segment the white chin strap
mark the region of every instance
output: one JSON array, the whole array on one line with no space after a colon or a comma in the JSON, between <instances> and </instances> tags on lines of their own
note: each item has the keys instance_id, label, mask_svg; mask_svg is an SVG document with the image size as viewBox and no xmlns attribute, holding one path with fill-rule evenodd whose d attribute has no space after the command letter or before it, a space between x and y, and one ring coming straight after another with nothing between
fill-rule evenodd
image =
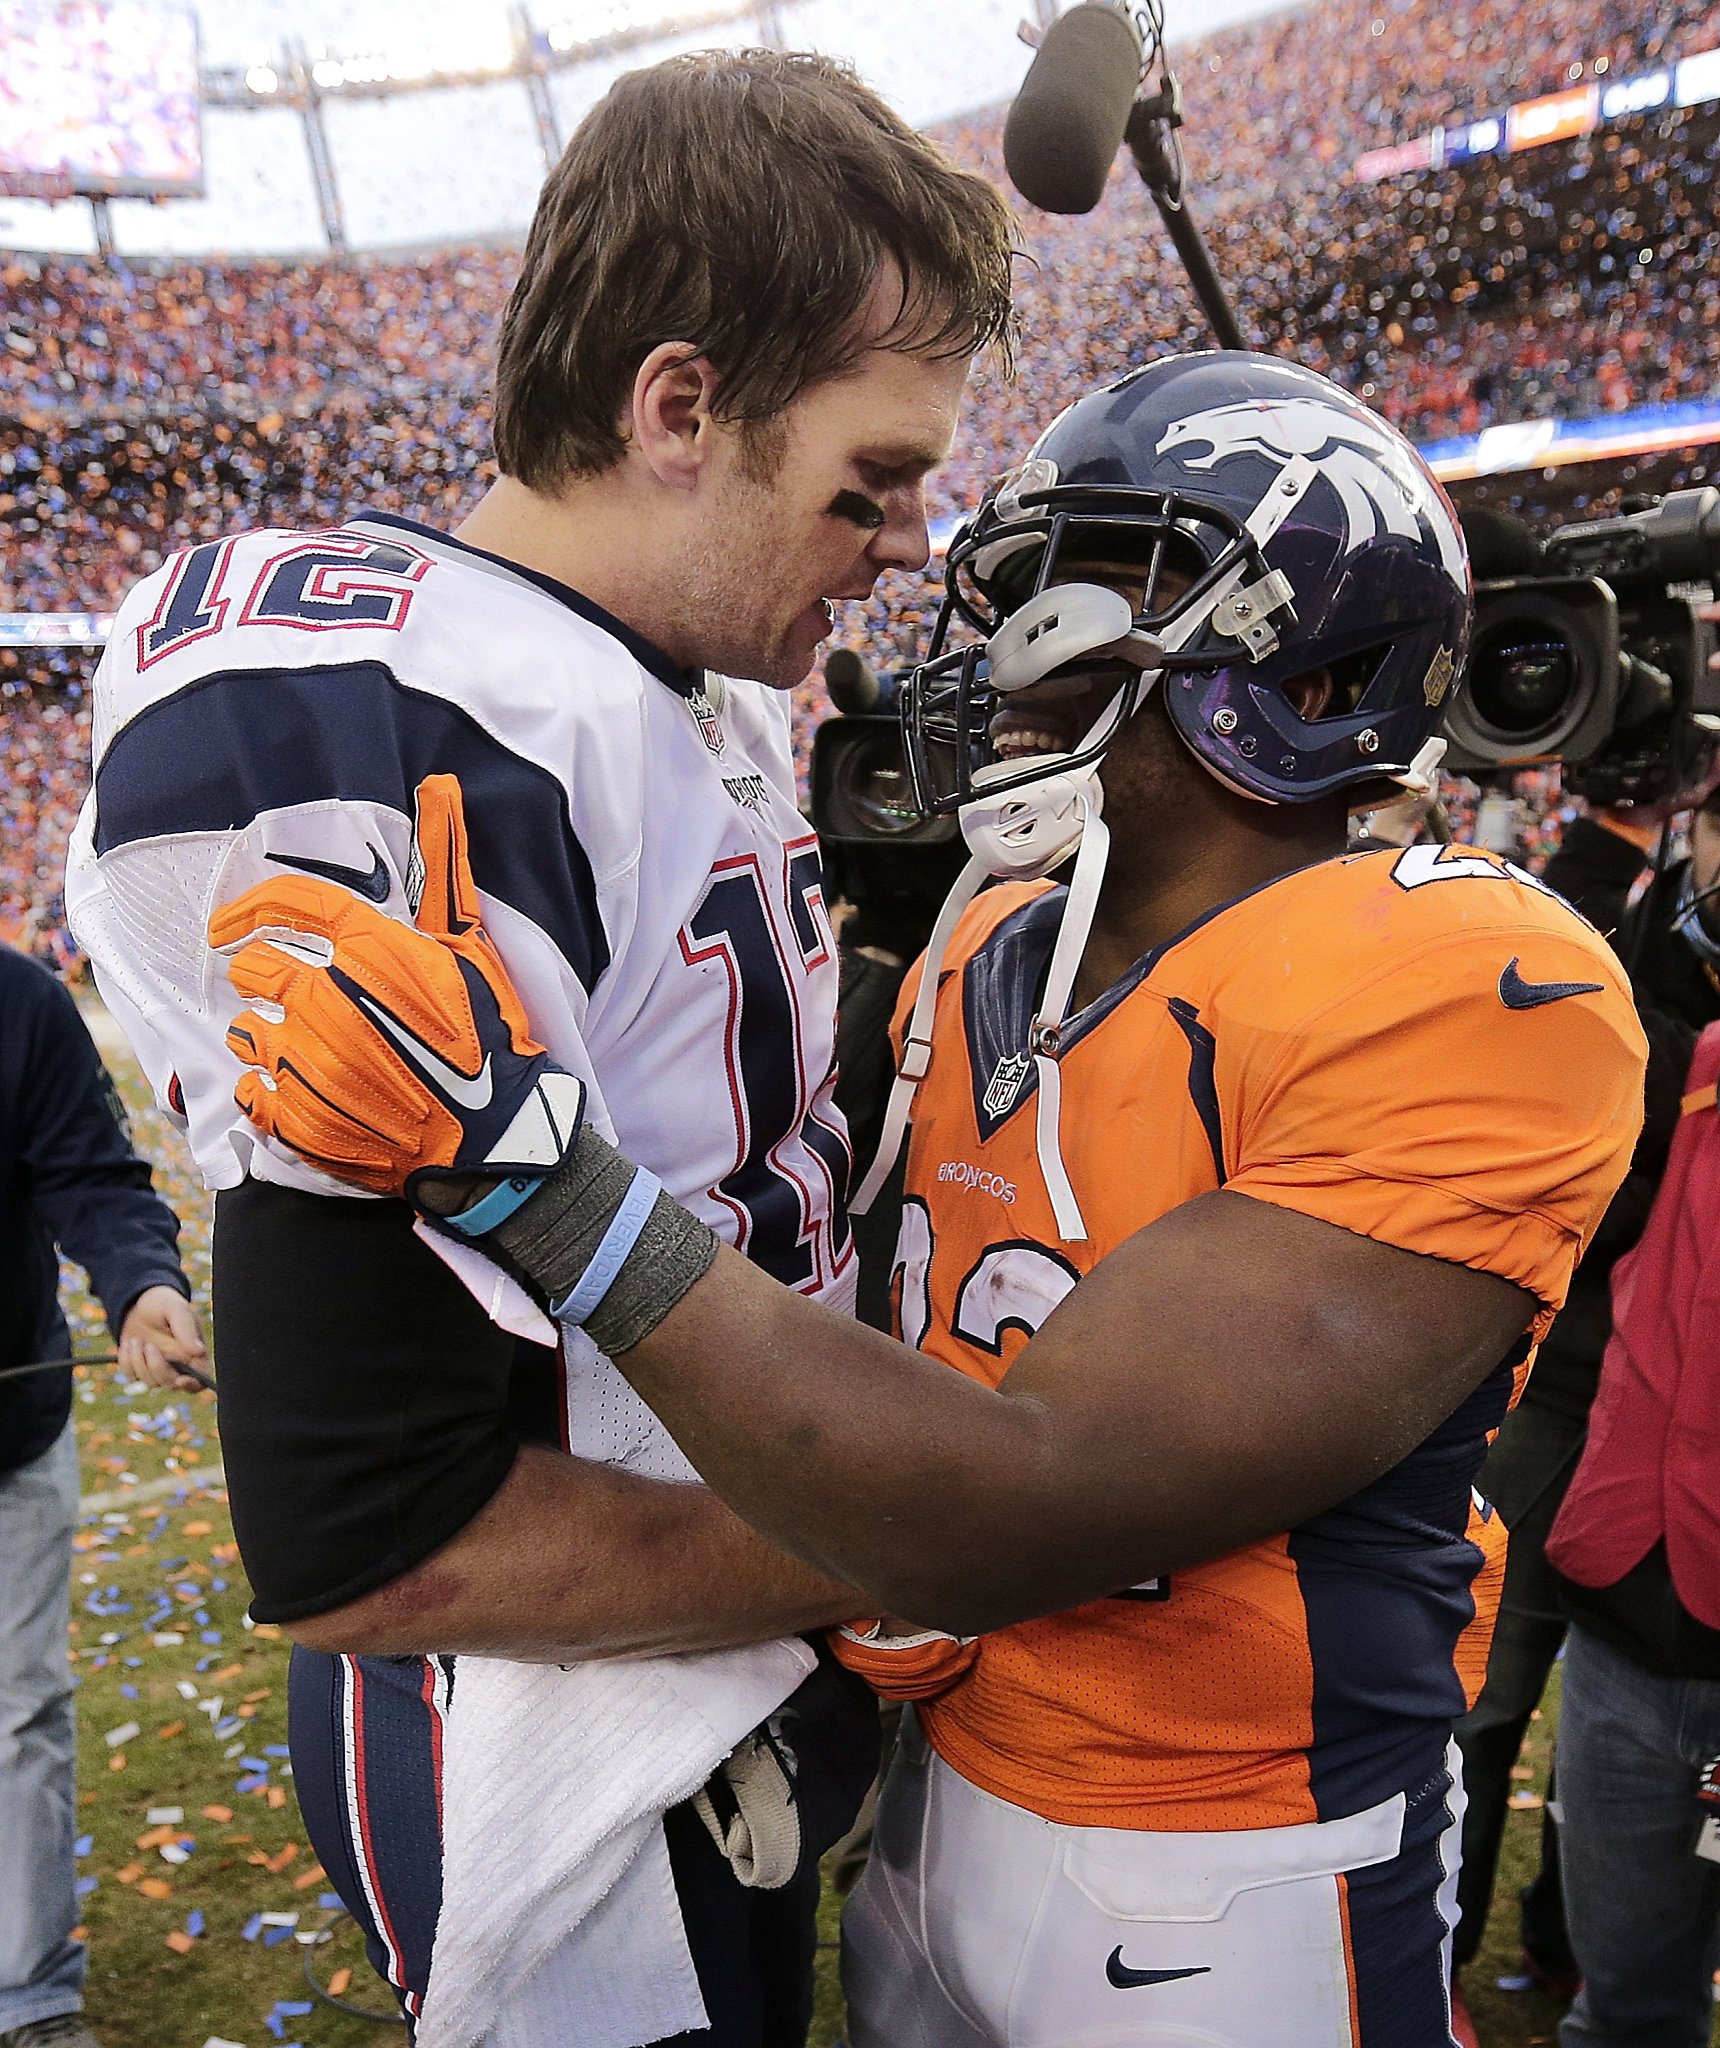
<instances>
[{"instance_id":1,"label":"white chin strap","mask_svg":"<svg viewBox=\"0 0 1720 2048\"><path fill-rule=\"evenodd\" d=\"M1447 751L1447 740L1436 736L1426 741L1403 772L1391 778L1401 786L1409 797L1424 797L1437 791L1440 766Z\"/></svg>"},{"instance_id":2,"label":"white chin strap","mask_svg":"<svg viewBox=\"0 0 1720 2048\"><path fill-rule=\"evenodd\" d=\"M963 807L959 820L973 855L944 902L929 941L876 1156L849 1205L852 1214L866 1214L897 1161L911 1117L917 1085L930 1066L932 1024L943 961L961 915L988 879L1039 879L1079 849L1051 959L1044 996L1028 1035L1038 1079L1036 1134L1039 1164L1062 1240L1085 1241L1088 1233L1061 1155L1059 1046L1073 984L1089 936L1108 856L1110 836L1101 816L1102 792L1095 768L1053 775L1027 787Z\"/></svg>"},{"instance_id":3,"label":"white chin strap","mask_svg":"<svg viewBox=\"0 0 1720 2048\"><path fill-rule=\"evenodd\" d=\"M1036 1141L1039 1165L1062 1241L1084 1241L1089 1235L1061 1154L1060 1036L1076 974L1089 936L1108 857L1110 834L1096 806L1087 819L1051 959L1041 1008L1031 1023L1029 1041L1037 1072Z\"/></svg>"}]
</instances>

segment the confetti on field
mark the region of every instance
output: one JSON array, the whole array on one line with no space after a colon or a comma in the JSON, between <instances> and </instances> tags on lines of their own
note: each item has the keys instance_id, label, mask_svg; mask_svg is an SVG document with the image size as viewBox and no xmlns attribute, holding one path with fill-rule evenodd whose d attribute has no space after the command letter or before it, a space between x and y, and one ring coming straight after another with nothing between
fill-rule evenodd
<instances>
[{"instance_id":1,"label":"confetti on field","mask_svg":"<svg viewBox=\"0 0 1720 2048\"><path fill-rule=\"evenodd\" d=\"M331 1914L341 1906L302 1834L285 1734L288 1644L277 1626L249 1622L248 1593L220 1481L213 1395L153 1391L113 1370L89 1367L78 1373L76 1423L86 1497L96 1495L76 1526L67 1650L80 1701L83 1782L75 1843L79 1938L91 1943L90 2026L97 2039L134 2039L137 2048L284 2048L301 2032L323 2048L299 1955L331 1940ZM178 1210L194 1288L206 1300L209 1199L190 1175L182 1146L146 1101L122 1053L113 1064L163 1192ZM94 1351L108 1340L98 1311L68 1268L62 1290L77 1347ZM355 1957L343 1980L364 2004L368 1970ZM403 2048L400 2031L359 2029L376 2048Z\"/></svg>"}]
</instances>

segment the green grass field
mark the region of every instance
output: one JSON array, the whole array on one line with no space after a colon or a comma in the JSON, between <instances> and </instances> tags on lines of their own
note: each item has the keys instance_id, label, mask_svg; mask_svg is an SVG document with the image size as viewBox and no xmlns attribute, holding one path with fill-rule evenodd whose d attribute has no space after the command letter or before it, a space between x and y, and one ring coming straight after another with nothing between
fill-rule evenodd
<instances>
[{"instance_id":1,"label":"green grass field","mask_svg":"<svg viewBox=\"0 0 1720 2048\"><path fill-rule=\"evenodd\" d=\"M211 2040L254 2048L299 2041L307 2048L397 2048L404 2031L318 2002L305 1984L305 1967L356 2005L381 2009L390 2001L367 1967L351 1923L337 1920L299 1819L285 1752L287 1643L273 1629L245 1625L247 1591L234 1549L214 1430L214 1398L126 1390L110 1366L80 1373L75 1407L89 1510L79 1524L70 1638L80 1685L80 1861L90 1953L88 2018L108 2048L200 2048ZM1520 1809L1510 1813L1493 1925L1465 1985L1485 2048L1528 2048L1553 2041L1558 2009L1537 1995L1495 1990L1496 1979L1517 1969L1515 1895L1532 1867L1556 1704L1550 1700L1525 1749ZM201 1301L207 1300L208 1199L192 1181L178 1136L148 1105L132 1063L92 1013L133 1118L136 1138L185 1224L185 1252ZM839 2039L842 2007L835 1979L835 1900L826 1897L816 2048ZM71 1295L79 1350L105 1349L105 1333L87 1299Z\"/></svg>"}]
</instances>

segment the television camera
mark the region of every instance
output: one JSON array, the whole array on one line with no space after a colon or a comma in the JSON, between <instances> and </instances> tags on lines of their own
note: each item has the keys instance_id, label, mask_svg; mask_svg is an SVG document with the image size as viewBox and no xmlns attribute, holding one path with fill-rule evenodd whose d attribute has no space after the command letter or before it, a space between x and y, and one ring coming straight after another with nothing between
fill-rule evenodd
<instances>
[{"instance_id":1,"label":"television camera","mask_svg":"<svg viewBox=\"0 0 1720 2048\"><path fill-rule=\"evenodd\" d=\"M1720 737L1720 675L1708 669L1716 634L1699 616L1699 605L1720 575L1720 490L1704 487L1678 491L1604 519L1566 524L1537 539L1526 527L1472 514L1464 520L1478 574L1476 619L1463 687L1455 695L1446 726L1446 770L1475 777L1555 762L1563 763L1565 787L1601 806L1666 802L1702 783Z\"/></svg>"}]
</instances>

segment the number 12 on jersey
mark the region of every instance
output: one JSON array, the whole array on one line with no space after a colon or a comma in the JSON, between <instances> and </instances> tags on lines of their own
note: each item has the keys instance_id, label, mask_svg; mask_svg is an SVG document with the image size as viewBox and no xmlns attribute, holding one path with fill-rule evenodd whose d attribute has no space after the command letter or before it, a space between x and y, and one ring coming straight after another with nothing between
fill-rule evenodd
<instances>
[{"instance_id":1,"label":"number 12 on jersey","mask_svg":"<svg viewBox=\"0 0 1720 2048\"><path fill-rule=\"evenodd\" d=\"M817 843L809 836L784 848L781 880L772 889L758 853L744 853L716 863L704 899L679 932L682 957L690 967L719 962L728 977L727 1076L736 1132L735 1164L710 1192L737 1218L737 1247L780 1282L798 1289L826 1285L852 1254L844 1210L851 1159L831 1097L834 1073L807 1074L805 1008L810 977L830 964L834 947L824 907Z\"/></svg>"}]
</instances>

